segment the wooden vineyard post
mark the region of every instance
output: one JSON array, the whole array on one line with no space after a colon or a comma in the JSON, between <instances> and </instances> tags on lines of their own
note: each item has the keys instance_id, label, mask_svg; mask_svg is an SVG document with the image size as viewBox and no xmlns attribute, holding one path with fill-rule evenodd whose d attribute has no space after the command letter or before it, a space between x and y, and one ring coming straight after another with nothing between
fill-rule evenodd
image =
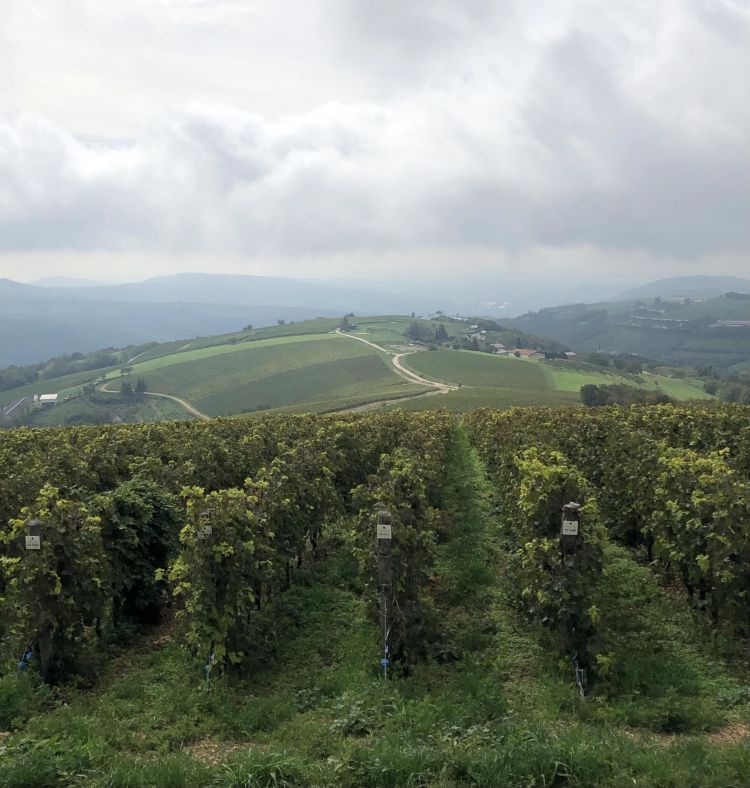
<instances>
[{"instance_id":1,"label":"wooden vineyard post","mask_svg":"<svg viewBox=\"0 0 750 788\"><path fill-rule=\"evenodd\" d=\"M563 555L571 555L575 554L581 543L582 536L581 531L581 505L575 502L571 502L563 506L560 536L560 547ZM576 614L572 633L573 647L572 662L574 667L576 683L581 698L585 697L587 681L586 676L584 649L584 644L581 640L581 634L579 630L580 620Z\"/></svg>"},{"instance_id":2,"label":"wooden vineyard post","mask_svg":"<svg viewBox=\"0 0 750 788\"><path fill-rule=\"evenodd\" d=\"M571 502L563 506L562 513L562 521L560 535L560 545L562 553L567 554L575 553L580 544L581 536L580 530L581 526L581 507L579 503Z\"/></svg>"},{"instance_id":3,"label":"wooden vineyard post","mask_svg":"<svg viewBox=\"0 0 750 788\"><path fill-rule=\"evenodd\" d=\"M42 548L42 528L43 524L41 520L34 518L27 521L25 531L23 546L26 551L40 551ZM30 642L26 647L20 661L17 663L18 671L27 670L33 655L35 646ZM51 647L47 642L48 638L44 637L44 644L43 663L45 672L49 663Z\"/></svg>"},{"instance_id":4,"label":"wooden vineyard post","mask_svg":"<svg viewBox=\"0 0 750 788\"><path fill-rule=\"evenodd\" d=\"M37 634L40 662L40 670L44 679L48 680L56 650L52 623L48 619L40 628ZM37 518L31 518L26 524L24 539L24 547L26 552L42 550L42 534L43 522Z\"/></svg>"},{"instance_id":5,"label":"wooden vineyard post","mask_svg":"<svg viewBox=\"0 0 750 788\"><path fill-rule=\"evenodd\" d=\"M28 521L26 525L26 531L24 545L26 550L41 550L42 523L41 520L35 518Z\"/></svg>"},{"instance_id":6,"label":"wooden vineyard post","mask_svg":"<svg viewBox=\"0 0 750 788\"><path fill-rule=\"evenodd\" d=\"M199 525L196 535L198 539L204 540L212 536L212 526L210 522L210 518L211 514L209 510L202 510L199 515Z\"/></svg>"},{"instance_id":7,"label":"wooden vineyard post","mask_svg":"<svg viewBox=\"0 0 750 788\"><path fill-rule=\"evenodd\" d=\"M383 647L383 655L381 659L384 679L388 677L389 653L389 640L392 612L391 608L392 596L392 517L389 511L385 509L379 509L377 513L376 540L376 548L379 596L379 622L382 635Z\"/></svg>"}]
</instances>

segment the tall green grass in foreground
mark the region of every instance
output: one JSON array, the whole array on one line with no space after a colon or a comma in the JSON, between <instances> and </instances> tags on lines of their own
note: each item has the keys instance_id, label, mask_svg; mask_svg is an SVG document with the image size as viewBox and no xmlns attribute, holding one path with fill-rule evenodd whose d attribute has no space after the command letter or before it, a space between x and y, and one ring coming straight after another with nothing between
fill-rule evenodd
<instances>
[{"instance_id":1,"label":"tall green grass in foreground","mask_svg":"<svg viewBox=\"0 0 750 788\"><path fill-rule=\"evenodd\" d=\"M459 433L446 472L444 496L450 520L449 539L441 545L433 584L443 632L432 659L386 682L378 675L379 637L357 589L357 568L333 541L323 550L328 558L296 576L294 585L268 615L269 641L260 641L247 674L218 680L207 692L199 670L169 638L168 627L146 635L139 646L115 656L94 688L64 687L53 694L25 676L0 680L0 727L14 731L0 740L0 786L394 786L675 786L750 786L750 748L740 738L750 717L748 675L724 667L683 603L662 591L646 569L615 547L608 552L603 580L593 601L601 612L611 649L611 670L585 701L578 697L570 664L551 652L544 633L519 618L506 573L507 536L493 515L492 491L473 452Z\"/></svg>"}]
</instances>

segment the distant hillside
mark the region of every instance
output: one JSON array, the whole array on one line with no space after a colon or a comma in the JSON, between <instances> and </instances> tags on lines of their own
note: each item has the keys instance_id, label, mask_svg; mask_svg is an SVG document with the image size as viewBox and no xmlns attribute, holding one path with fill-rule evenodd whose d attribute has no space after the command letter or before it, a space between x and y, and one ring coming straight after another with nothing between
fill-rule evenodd
<instances>
[{"instance_id":1,"label":"distant hillside","mask_svg":"<svg viewBox=\"0 0 750 788\"><path fill-rule=\"evenodd\" d=\"M581 385L624 385L685 400L708 397L699 381L655 375L642 376L567 360L548 360L473 350L475 333L469 322L444 318L416 321L404 316L361 317L346 331L336 332L341 318L325 318L218 336L135 347L52 362L30 377L13 377L13 385L0 386L0 411L10 408L0 426L24 423L35 426L229 415L279 410L324 412L357 408L394 407L464 411L478 407L495 406L580 404ZM59 404L50 408L32 408L33 394L59 394ZM434 339L428 343L409 339L415 322ZM529 345L540 344L537 339L515 331L511 335ZM148 393L139 397L131 396L140 383Z\"/></svg>"},{"instance_id":2,"label":"distant hillside","mask_svg":"<svg viewBox=\"0 0 750 788\"><path fill-rule=\"evenodd\" d=\"M275 324L278 320L295 321L321 316L335 316L341 313L314 307L229 305L225 304L176 302L172 303L118 301L88 297L84 299L75 296L76 288L45 288L25 285L7 280L0 280L0 367L16 364L36 363L64 353L85 352L105 347L119 347L151 341L163 342L181 338L219 334L236 331L248 324L259 326ZM95 291L109 289L98 287L89 289Z\"/></svg>"},{"instance_id":3,"label":"distant hillside","mask_svg":"<svg viewBox=\"0 0 750 788\"><path fill-rule=\"evenodd\" d=\"M750 326L741 325L742 321L750 321L750 299L722 296L708 299L635 299L627 301L569 305L541 310L504 322L528 333L550 337L569 344L578 350L596 350L606 352L633 353L670 364L727 367L750 360Z\"/></svg>"},{"instance_id":4,"label":"distant hillside","mask_svg":"<svg viewBox=\"0 0 750 788\"><path fill-rule=\"evenodd\" d=\"M40 278L29 283L34 286L49 287L77 287L100 286L106 283L96 280L62 276L52 276Z\"/></svg>"},{"instance_id":5,"label":"distant hillside","mask_svg":"<svg viewBox=\"0 0 750 788\"><path fill-rule=\"evenodd\" d=\"M446 311L450 305L438 299L408 295L391 295L363 290L352 290L288 279L240 275L180 274L129 284L85 286L66 280L53 279L57 286L28 285L0 278L0 366L41 362L62 353L85 352L99 348L226 333L239 330L248 324L258 327L272 325L279 321L297 321L320 317L340 316L350 312L361 314L428 312L441 307Z\"/></svg>"},{"instance_id":6,"label":"distant hillside","mask_svg":"<svg viewBox=\"0 0 750 788\"><path fill-rule=\"evenodd\" d=\"M628 289L612 300L619 301L660 297L664 298L675 297L708 298L719 296L732 291L746 293L750 293L750 280L728 276L685 276L658 280L638 287Z\"/></svg>"},{"instance_id":7,"label":"distant hillside","mask_svg":"<svg viewBox=\"0 0 750 788\"><path fill-rule=\"evenodd\" d=\"M87 352L98 348L221 334L241 330L245 325L268 326L280 321L298 321L319 317L333 317L352 312L358 315L397 314L431 314L439 310L447 314L482 314L483 305L458 292L445 293L433 283L426 282L397 293L380 292L365 287L343 286L275 277L192 273L151 278L143 282L112 285L88 284L63 276L44 279L31 286L0 278L0 365L37 363L63 353ZM704 356L703 340L674 355L673 335L652 337L645 342L641 336L623 338L619 329L630 325L628 305L647 296L634 296L613 319L617 336L603 335L587 316L580 321L575 308L555 307L536 312L527 333L571 343L589 342L598 348L642 353L654 348L658 358L669 358L679 362ZM653 283L629 292L661 292L664 299L674 294L701 293L712 289L750 292L750 281L729 277L686 277ZM739 363L748 359L744 346L736 347L736 330L721 347L712 342L719 334L710 331L709 352L726 352L721 364ZM608 302L592 309L618 313L618 302ZM726 317L720 308L715 314L694 314L690 319ZM527 331L526 316L512 320L512 324ZM497 303L487 301L487 311L497 311ZM573 309L572 324L565 316L565 309ZM562 313L563 320L549 318Z\"/></svg>"},{"instance_id":8,"label":"distant hillside","mask_svg":"<svg viewBox=\"0 0 750 788\"><path fill-rule=\"evenodd\" d=\"M401 296L364 289L347 289L329 285L286 278L245 275L195 273L182 273L174 275L155 277L142 282L90 287L65 287L64 296L78 299L156 303L195 303L252 306L281 306L334 311L341 314L351 311L361 313L408 313L414 310L423 311L442 307L432 298L420 304L421 298L410 295ZM48 296L54 293L54 288L45 287Z\"/></svg>"}]
</instances>

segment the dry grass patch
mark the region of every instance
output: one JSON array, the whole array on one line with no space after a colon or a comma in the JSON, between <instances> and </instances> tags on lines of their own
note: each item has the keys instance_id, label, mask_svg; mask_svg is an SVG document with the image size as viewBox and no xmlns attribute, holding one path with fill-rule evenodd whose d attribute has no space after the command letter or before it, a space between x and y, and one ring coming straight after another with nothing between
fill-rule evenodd
<instances>
[{"instance_id":1,"label":"dry grass patch","mask_svg":"<svg viewBox=\"0 0 750 788\"><path fill-rule=\"evenodd\" d=\"M188 745L184 749L195 759L204 765L213 766L223 763L234 753L251 748L246 743L221 741L207 737Z\"/></svg>"},{"instance_id":2,"label":"dry grass patch","mask_svg":"<svg viewBox=\"0 0 750 788\"><path fill-rule=\"evenodd\" d=\"M721 729L707 736L707 739L713 744L720 746L726 746L740 743L745 739L750 737L750 725L743 722L733 722Z\"/></svg>"},{"instance_id":3,"label":"dry grass patch","mask_svg":"<svg viewBox=\"0 0 750 788\"><path fill-rule=\"evenodd\" d=\"M654 743L664 747L670 747L679 742L691 739L701 739L715 746L723 747L740 743L745 739L750 737L750 727L747 723L735 721L730 723L718 730L699 737L692 734L664 733L626 728L621 729L621 733L628 738L644 743Z\"/></svg>"}]
</instances>

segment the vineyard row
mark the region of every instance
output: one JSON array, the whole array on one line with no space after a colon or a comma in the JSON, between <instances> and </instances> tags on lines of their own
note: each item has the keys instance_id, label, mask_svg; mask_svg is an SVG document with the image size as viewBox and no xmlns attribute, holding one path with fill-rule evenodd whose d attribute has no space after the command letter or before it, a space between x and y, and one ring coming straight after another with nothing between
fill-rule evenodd
<instances>
[{"instance_id":1,"label":"vineyard row","mask_svg":"<svg viewBox=\"0 0 750 788\"><path fill-rule=\"evenodd\" d=\"M266 608L289 586L294 570L317 557L322 530L359 559L363 587L369 590L375 607L372 549L376 508L388 507L399 535L394 551L394 585L403 612L394 615L391 640L395 659L406 659L411 648L409 617L421 617L440 495L440 478L454 426L450 416L426 414L334 418L275 417L254 421L235 420L66 430L13 430L0 436L2 529L0 533L0 635L5 668L26 654L37 654L43 678L52 681L78 671L81 655L125 636L142 622L157 621L168 604L176 607L183 642L205 665L207 672L242 661L272 635L273 621Z\"/></svg>"}]
</instances>

